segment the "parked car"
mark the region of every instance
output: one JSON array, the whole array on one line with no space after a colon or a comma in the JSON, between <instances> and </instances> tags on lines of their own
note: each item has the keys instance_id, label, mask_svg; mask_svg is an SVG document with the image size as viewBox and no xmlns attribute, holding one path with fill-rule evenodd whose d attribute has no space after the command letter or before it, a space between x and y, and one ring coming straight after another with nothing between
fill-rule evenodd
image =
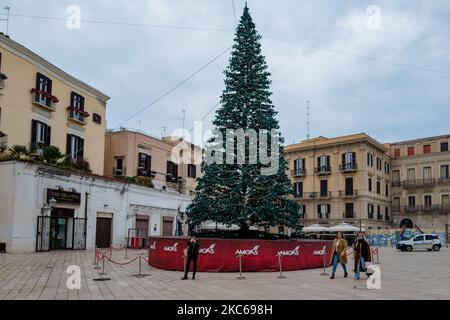
<instances>
[{"instance_id":1,"label":"parked car","mask_svg":"<svg viewBox=\"0 0 450 320\"><path fill-rule=\"evenodd\" d=\"M407 240L399 241L396 246L397 249L403 251L424 250L433 251L438 251L442 248L442 243L437 234L419 234L413 236Z\"/></svg>"}]
</instances>

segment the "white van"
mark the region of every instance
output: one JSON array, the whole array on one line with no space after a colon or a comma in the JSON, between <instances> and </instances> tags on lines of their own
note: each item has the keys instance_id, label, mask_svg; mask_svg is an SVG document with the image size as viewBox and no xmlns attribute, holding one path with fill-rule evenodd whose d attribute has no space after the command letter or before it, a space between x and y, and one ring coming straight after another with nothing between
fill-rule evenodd
<instances>
[{"instance_id":1,"label":"white van","mask_svg":"<svg viewBox=\"0 0 450 320\"><path fill-rule=\"evenodd\" d=\"M411 237L410 239L398 242L396 248L402 251L425 250L432 251L438 251L442 248L442 244L437 234L419 234Z\"/></svg>"}]
</instances>

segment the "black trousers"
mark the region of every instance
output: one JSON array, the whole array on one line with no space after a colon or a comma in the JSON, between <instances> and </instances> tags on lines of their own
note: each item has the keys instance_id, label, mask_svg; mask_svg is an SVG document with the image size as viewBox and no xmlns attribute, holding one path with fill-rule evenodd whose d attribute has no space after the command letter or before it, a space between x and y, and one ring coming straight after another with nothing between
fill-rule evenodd
<instances>
[{"instance_id":1,"label":"black trousers","mask_svg":"<svg viewBox=\"0 0 450 320\"><path fill-rule=\"evenodd\" d=\"M188 255L187 258L185 270L185 278L187 278L188 273L190 269L191 263L193 263L193 275L194 279L197 271L197 266L198 256L196 255Z\"/></svg>"}]
</instances>

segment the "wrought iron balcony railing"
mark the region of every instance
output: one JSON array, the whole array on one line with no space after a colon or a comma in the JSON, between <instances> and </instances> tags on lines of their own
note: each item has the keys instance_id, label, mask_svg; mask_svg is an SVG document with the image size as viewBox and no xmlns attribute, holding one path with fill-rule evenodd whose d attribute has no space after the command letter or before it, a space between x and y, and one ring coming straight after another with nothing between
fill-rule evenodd
<instances>
[{"instance_id":1,"label":"wrought iron balcony railing","mask_svg":"<svg viewBox=\"0 0 450 320\"><path fill-rule=\"evenodd\" d=\"M339 167L340 171L344 173L356 172L357 170L357 164L355 163L344 163L346 164L341 164Z\"/></svg>"}]
</instances>

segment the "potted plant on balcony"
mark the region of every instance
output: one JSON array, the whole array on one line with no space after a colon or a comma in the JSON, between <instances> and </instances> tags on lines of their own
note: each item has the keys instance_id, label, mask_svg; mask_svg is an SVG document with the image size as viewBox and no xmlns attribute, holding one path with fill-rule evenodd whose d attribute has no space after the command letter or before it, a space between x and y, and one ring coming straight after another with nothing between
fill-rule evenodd
<instances>
[{"instance_id":1,"label":"potted plant on balcony","mask_svg":"<svg viewBox=\"0 0 450 320\"><path fill-rule=\"evenodd\" d=\"M21 157L27 154L27 149L25 146L15 145L9 149L12 158L16 160L22 159L21 158Z\"/></svg>"}]
</instances>

